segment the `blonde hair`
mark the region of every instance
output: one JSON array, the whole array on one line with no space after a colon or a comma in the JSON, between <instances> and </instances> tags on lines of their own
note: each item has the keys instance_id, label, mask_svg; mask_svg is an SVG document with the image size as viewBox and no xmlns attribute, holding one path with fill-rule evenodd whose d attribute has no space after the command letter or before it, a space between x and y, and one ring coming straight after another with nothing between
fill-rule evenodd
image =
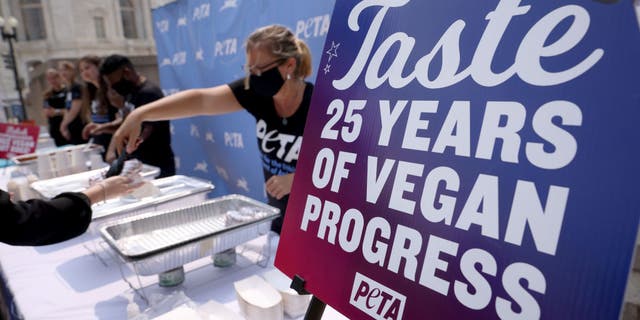
<instances>
[{"instance_id":1,"label":"blonde hair","mask_svg":"<svg viewBox=\"0 0 640 320\"><path fill-rule=\"evenodd\" d=\"M251 49L265 48L275 56L279 58L288 58L293 57L296 61L296 67L293 76L297 78L303 79L311 75L312 71L311 60L311 55L308 47L304 41L296 37L287 27L280 25L269 25L255 30L247 39L245 44L247 52Z\"/></svg>"},{"instance_id":2,"label":"blonde hair","mask_svg":"<svg viewBox=\"0 0 640 320\"><path fill-rule=\"evenodd\" d=\"M58 62L58 68L69 70L73 70L75 74L76 69L75 65L72 62L64 60L65 61L62 61Z\"/></svg>"},{"instance_id":3,"label":"blonde hair","mask_svg":"<svg viewBox=\"0 0 640 320\"><path fill-rule=\"evenodd\" d=\"M61 76L58 70L54 68L48 68L45 73L47 78L50 76L54 76L55 77L60 78ZM47 89L44 91L43 95L45 99L47 99L52 96L55 89L52 87L49 84Z\"/></svg>"},{"instance_id":4,"label":"blonde hair","mask_svg":"<svg viewBox=\"0 0 640 320\"><path fill-rule=\"evenodd\" d=\"M90 120L90 113L91 115L90 104L85 87L81 85L81 93L82 91L81 100L82 105L78 116L82 119L83 123L88 123ZM70 88L76 83L77 71L76 65L70 61L64 60L58 62L58 69L68 70L72 71L72 79L65 79L71 83L69 83Z\"/></svg>"}]
</instances>

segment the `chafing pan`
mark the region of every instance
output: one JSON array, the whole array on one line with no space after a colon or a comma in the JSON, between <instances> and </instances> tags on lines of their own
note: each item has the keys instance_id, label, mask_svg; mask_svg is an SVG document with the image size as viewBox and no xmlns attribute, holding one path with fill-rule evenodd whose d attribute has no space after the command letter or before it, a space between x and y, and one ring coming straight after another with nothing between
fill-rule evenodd
<instances>
[{"instance_id":1,"label":"chafing pan","mask_svg":"<svg viewBox=\"0 0 640 320\"><path fill-rule=\"evenodd\" d=\"M105 240L124 261L133 263L137 272L141 275L152 275L176 268L190 262L239 245L269 232L271 220L279 216L279 210L265 204L241 195L229 195L223 197L212 199L201 204L180 209L156 213L148 213L125 219L103 226L100 230L101 235ZM242 220L231 219L233 213L241 212L245 213Z\"/></svg>"}]
</instances>

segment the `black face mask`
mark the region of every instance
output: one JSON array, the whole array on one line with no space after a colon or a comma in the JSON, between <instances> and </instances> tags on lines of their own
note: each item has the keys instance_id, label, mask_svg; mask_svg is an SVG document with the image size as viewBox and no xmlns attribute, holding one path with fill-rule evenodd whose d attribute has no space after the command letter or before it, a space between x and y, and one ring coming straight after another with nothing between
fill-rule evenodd
<instances>
[{"instance_id":1,"label":"black face mask","mask_svg":"<svg viewBox=\"0 0 640 320\"><path fill-rule=\"evenodd\" d=\"M130 94L134 92L136 85L135 83L124 78L122 78L122 79L115 83L111 85L111 88L124 97L126 97Z\"/></svg>"},{"instance_id":2,"label":"black face mask","mask_svg":"<svg viewBox=\"0 0 640 320\"><path fill-rule=\"evenodd\" d=\"M264 72L259 76L251 74L249 80L250 88L258 94L262 96L271 97L275 95L281 88L285 82L280 73L277 66L276 66Z\"/></svg>"}]
</instances>

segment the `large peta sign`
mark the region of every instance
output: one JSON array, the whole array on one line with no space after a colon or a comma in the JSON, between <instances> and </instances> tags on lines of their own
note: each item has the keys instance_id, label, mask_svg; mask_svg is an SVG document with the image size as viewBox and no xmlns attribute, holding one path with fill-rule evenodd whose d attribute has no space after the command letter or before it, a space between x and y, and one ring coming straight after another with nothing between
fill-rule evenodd
<instances>
[{"instance_id":1,"label":"large peta sign","mask_svg":"<svg viewBox=\"0 0 640 320\"><path fill-rule=\"evenodd\" d=\"M566 1L486 0L481 1L337 0L322 58L312 104L275 265L290 276L298 275L306 281L306 289L350 318L401 319L615 319L619 316L637 233L640 211L638 194L640 142L640 31L632 1Z\"/></svg>"}]
</instances>

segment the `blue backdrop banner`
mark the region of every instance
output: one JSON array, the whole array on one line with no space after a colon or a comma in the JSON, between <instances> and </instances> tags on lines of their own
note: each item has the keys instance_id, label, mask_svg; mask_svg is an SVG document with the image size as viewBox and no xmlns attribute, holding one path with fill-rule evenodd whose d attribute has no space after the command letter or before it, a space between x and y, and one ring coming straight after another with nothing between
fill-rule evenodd
<instances>
[{"instance_id":1,"label":"blue backdrop banner","mask_svg":"<svg viewBox=\"0 0 640 320\"><path fill-rule=\"evenodd\" d=\"M224 84L245 76L241 66L245 63L244 39L253 31L262 26L275 23L287 26L309 45L313 58L314 74L306 80L313 82L329 25L335 0L307 1L283 0L185 0L175 2L153 10L154 34L156 44L161 87L167 96L186 89L208 87ZM227 115L211 117L195 117L187 119L172 121L172 140L179 174L200 177L212 181L217 188L209 195L214 197L231 193L240 193L259 200L266 200L262 170L255 135L255 120L245 111Z\"/></svg>"}]
</instances>

